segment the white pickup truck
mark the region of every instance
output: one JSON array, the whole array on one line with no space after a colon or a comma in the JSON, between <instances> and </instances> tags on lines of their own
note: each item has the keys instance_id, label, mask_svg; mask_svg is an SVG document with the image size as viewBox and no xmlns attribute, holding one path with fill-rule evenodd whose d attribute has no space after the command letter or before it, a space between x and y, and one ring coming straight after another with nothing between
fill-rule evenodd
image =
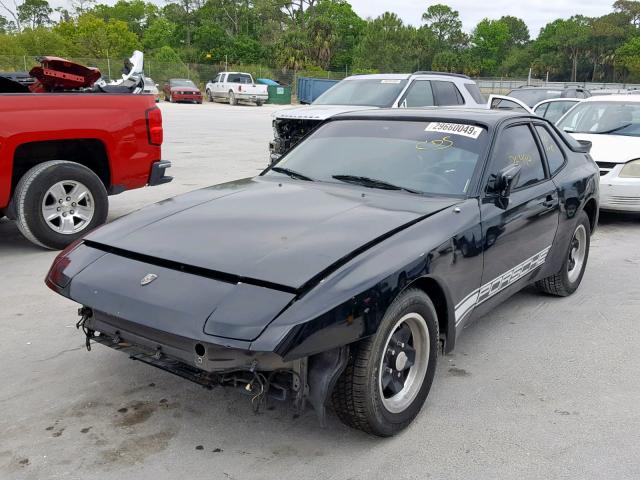
<instances>
[{"instance_id":1,"label":"white pickup truck","mask_svg":"<svg viewBox=\"0 0 640 480\"><path fill-rule=\"evenodd\" d=\"M235 72L222 72L217 75L215 79L207 83L205 91L208 100L212 102L218 100L228 101L232 105L236 105L240 102L251 102L260 107L268 98L267 85L256 85L252 77L249 73Z\"/></svg>"}]
</instances>

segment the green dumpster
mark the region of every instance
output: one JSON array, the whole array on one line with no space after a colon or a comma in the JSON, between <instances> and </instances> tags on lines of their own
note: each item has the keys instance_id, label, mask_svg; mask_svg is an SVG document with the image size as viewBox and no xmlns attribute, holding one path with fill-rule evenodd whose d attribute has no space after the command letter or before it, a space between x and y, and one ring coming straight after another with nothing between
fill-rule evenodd
<instances>
[{"instance_id":1,"label":"green dumpster","mask_svg":"<svg viewBox=\"0 0 640 480\"><path fill-rule=\"evenodd\" d=\"M268 85L268 98L267 103L272 104L279 104L286 105L291 104L291 86L272 85Z\"/></svg>"}]
</instances>

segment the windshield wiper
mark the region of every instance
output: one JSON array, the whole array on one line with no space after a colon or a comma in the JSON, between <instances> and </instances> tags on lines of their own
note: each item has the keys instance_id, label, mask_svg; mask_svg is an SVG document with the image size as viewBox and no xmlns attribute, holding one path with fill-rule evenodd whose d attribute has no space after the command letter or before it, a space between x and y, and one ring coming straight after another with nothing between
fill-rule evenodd
<instances>
[{"instance_id":1,"label":"windshield wiper","mask_svg":"<svg viewBox=\"0 0 640 480\"><path fill-rule=\"evenodd\" d=\"M350 183L372 188L376 188L390 190L401 190L416 194L421 194L422 192L393 184L385 181L364 176L348 175L333 175L332 178L346 183Z\"/></svg>"},{"instance_id":2,"label":"windshield wiper","mask_svg":"<svg viewBox=\"0 0 640 480\"><path fill-rule=\"evenodd\" d=\"M612 129L603 131L592 132L590 133L597 134L610 134L618 131L628 127L632 125L632 123L626 123L628 124L624 124Z\"/></svg>"},{"instance_id":3,"label":"windshield wiper","mask_svg":"<svg viewBox=\"0 0 640 480\"><path fill-rule=\"evenodd\" d=\"M280 173L287 175L292 178L307 181L314 181L313 179L305 175L290 169L283 167L278 167L276 166L271 168L271 170Z\"/></svg>"}]
</instances>

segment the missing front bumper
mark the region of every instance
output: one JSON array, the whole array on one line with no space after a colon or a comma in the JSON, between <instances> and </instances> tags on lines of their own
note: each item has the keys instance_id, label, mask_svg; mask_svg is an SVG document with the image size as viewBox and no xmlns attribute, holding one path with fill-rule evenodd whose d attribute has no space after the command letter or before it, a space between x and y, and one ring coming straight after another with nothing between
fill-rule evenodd
<instances>
[{"instance_id":1,"label":"missing front bumper","mask_svg":"<svg viewBox=\"0 0 640 480\"><path fill-rule=\"evenodd\" d=\"M163 332L84 307L78 311L82 318L77 325L85 333L87 348L94 342L125 353L132 359L160 369L210 389L216 386L228 386L238 388L251 398L251 404L256 412L265 405L268 399L290 402L297 414L301 414L308 402L317 413L321 425L325 425L326 405L336 381L345 368L349 354L348 346L337 348L312 356L285 362L277 354L270 352L253 352L209 344Z\"/></svg>"}]
</instances>

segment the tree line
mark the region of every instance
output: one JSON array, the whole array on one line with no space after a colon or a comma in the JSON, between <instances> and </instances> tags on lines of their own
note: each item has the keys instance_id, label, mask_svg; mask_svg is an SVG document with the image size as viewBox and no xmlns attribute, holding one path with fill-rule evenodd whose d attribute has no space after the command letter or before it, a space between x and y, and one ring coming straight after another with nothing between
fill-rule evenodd
<instances>
[{"instance_id":1,"label":"tree line","mask_svg":"<svg viewBox=\"0 0 640 480\"><path fill-rule=\"evenodd\" d=\"M70 8L52 8L47 0L0 0L0 56L14 56L47 54L76 57L112 58L127 57L133 49L143 49L147 57L159 62L254 64L285 70L335 70L353 72L406 72L418 70L434 70L463 73L473 76L523 77L531 71L535 77L561 81L640 81L640 1L616 0L609 13L600 17L573 16L548 22L534 39L523 19L512 16L481 20L469 34L463 30L459 12L444 4L425 5L421 26L408 25L394 13L386 12L376 18L361 19L346 0L170 0L163 6L141 0L119 0L113 5L100 4L95 0L71 0Z\"/></svg>"}]
</instances>

